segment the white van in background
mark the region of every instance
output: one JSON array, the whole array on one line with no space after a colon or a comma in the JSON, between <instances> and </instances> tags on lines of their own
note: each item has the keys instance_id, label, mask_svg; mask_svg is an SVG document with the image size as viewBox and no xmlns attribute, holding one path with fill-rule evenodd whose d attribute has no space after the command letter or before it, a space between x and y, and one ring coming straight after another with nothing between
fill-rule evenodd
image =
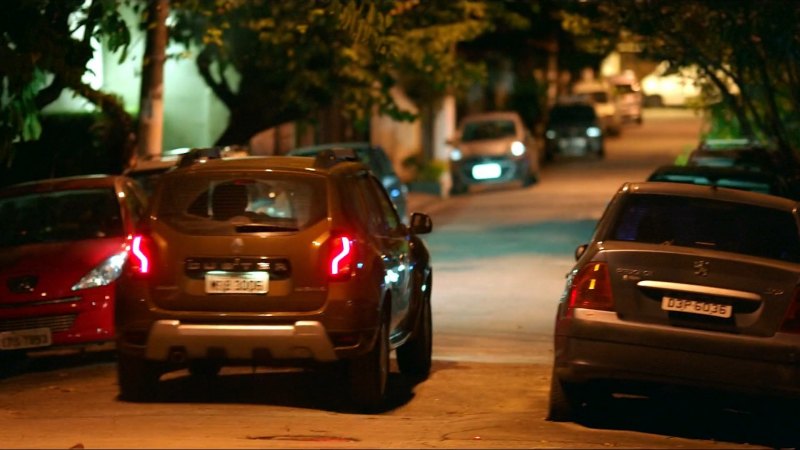
<instances>
[{"instance_id":1,"label":"white van in background","mask_svg":"<svg viewBox=\"0 0 800 450\"><path fill-rule=\"evenodd\" d=\"M642 112L644 101L644 96L640 85L634 71L627 70L622 73L614 76L608 77L608 81L613 90L617 109L622 120L625 121L632 121L641 124L643 120L642 116Z\"/></svg>"},{"instance_id":2,"label":"white van in background","mask_svg":"<svg viewBox=\"0 0 800 450\"><path fill-rule=\"evenodd\" d=\"M621 117L616 104L613 91L608 83L601 81L580 81L573 85L572 92L574 98L587 102L593 105L596 113L604 129L604 134L613 136L620 134L622 122Z\"/></svg>"}]
</instances>

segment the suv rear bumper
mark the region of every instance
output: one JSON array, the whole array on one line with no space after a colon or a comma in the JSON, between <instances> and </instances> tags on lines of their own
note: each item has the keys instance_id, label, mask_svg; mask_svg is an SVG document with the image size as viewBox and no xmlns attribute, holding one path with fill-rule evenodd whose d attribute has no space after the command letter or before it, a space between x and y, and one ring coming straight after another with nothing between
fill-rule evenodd
<instances>
[{"instance_id":1,"label":"suv rear bumper","mask_svg":"<svg viewBox=\"0 0 800 450\"><path fill-rule=\"evenodd\" d=\"M267 351L272 359L311 359L322 362L336 361L338 357L323 325L317 321L299 321L289 325L232 325L210 324L183 324L177 320L159 320L153 323L148 337L144 355L146 359L158 361L174 361L178 359L200 359L212 357L221 357L228 360L248 360Z\"/></svg>"}]
</instances>

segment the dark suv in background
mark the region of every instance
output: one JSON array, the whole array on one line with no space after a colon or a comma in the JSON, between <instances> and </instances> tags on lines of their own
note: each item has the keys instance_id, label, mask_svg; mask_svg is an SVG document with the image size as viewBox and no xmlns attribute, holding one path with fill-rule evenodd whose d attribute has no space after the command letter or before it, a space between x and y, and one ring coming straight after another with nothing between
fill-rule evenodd
<instances>
[{"instance_id":1,"label":"dark suv in background","mask_svg":"<svg viewBox=\"0 0 800 450\"><path fill-rule=\"evenodd\" d=\"M595 156L599 158L604 157L604 137L601 124L596 114L595 109L591 104L582 102L571 102L554 105L549 112L545 132L545 159L551 161L557 156Z\"/></svg>"},{"instance_id":2,"label":"dark suv in background","mask_svg":"<svg viewBox=\"0 0 800 450\"><path fill-rule=\"evenodd\" d=\"M408 188L400 179L393 167L392 163L382 146L373 145L367 142L344 142L342 143L324 144L294 149L287 154L293 156L309 156L313 157L324 151L331 150L348 150L354 153L358 160L367 165L381 182L389 195L403 222L408 223L407 199Z\"/></svg>"},{"instance_id":3,"label":"dark suv in background","mask_svg":"<svg viewBox=\"0 0 800 450\"><path fill-rule=\"evenodd\" d=\"M358 407L369 410L379 407L385 397L390 351L396 350L400 372L418 379L426 379L431 367L431 295L432 271L428 249L418 235L432 231L430 217L414 212L408 226L403 224L379 180L351 153L325 151L315 158L281 156L210 160L163 174L140 232L131 239L131 256L120 279L116 319L118 328L118 379L122 399L137 401L154 396L162 373L187 367L192 375L215 376L223 365L325 367L343 365L348 376L350 398Z\"/></svg>"}]
</instances>

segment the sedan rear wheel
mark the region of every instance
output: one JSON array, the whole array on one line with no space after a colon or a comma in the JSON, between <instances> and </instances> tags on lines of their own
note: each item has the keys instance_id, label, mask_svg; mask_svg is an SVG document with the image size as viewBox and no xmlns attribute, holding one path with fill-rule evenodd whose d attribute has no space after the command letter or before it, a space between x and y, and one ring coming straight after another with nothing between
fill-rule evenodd
<instances>
[{"instance_id":1,"label":"sedan rear wheel","mask_svg":"<svg viewBox=\"0 0 800 450\"><path fill-rule=\"evenodd\" d=\"M548 413L547 420L555 422L563 422L573 420L578 414L583 402L580 392L579 386L567 383L561 380L553 371L551 378Z\"/></svg>"},{"instance_id":2,"label":"sedan rear wheel","mask_svg":"<svg viewBox=\"0 0 800 450\"><path fill-rule=\"evenodd\" d=\"M378 410L383 404L385 398L389 369L389 355L390 351L388 329L388 317L384 314L380 324L376 341L372 349L365 355L355 358L349 362L349 377L351 393L354 404L357 408L366 412L372 412Z\"/></svg>"}]
</instances>

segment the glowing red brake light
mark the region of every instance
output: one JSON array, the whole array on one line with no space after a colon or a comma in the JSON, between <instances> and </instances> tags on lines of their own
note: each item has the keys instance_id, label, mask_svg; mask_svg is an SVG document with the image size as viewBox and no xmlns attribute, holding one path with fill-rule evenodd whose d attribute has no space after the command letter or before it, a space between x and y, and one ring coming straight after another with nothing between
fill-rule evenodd
<instances>
[{"instance_id":1,"label":"glowing red brake light","mask_svg":"<svg viewBox=\"0 0 800 450\"><path fill-rule=\"evenodd\" d=\"M780 329L780 331L788 333L800 334L800 288L796 288L792 299Z\"/></svg>"},{"instance_id":2,"label":"glowing red brake light","mask_svg":"<svg viewBox=\"0 0 800 450\"><path fill-rule=\"evenodd\" d=\"M583 308L603 310L612 310L614 305L611 289L611 284L606 263L600 262L593 262L582 267L573 278L569 295L569 309L579 308Z\"/></svg>"},{"instance_id":3,"label":"glowing red brake light","mask_svg":"<svg viewBox=\"0 0 800 450\"><path fill-rule=\"evenodd\" d=\"M346 278L352 274L355 257L355 247L354 242L350 237L343 235L339 235L331 238L330 250L329 273L330 278L336 280L341 280Z\"/></svg>"},{"instance_id":4,"label":"glowing red brake light","mask_svg":"<svg viewBox=\"0 0 800 450\"><path fill-rule=\"evenodd\" d=\"M151 272L152 249L147 238L140 235L135 235L132 239L130 248L131 256L130 260L131 268L134 273L143 275L150 274Z\"/></svg>"}]
</instances>

